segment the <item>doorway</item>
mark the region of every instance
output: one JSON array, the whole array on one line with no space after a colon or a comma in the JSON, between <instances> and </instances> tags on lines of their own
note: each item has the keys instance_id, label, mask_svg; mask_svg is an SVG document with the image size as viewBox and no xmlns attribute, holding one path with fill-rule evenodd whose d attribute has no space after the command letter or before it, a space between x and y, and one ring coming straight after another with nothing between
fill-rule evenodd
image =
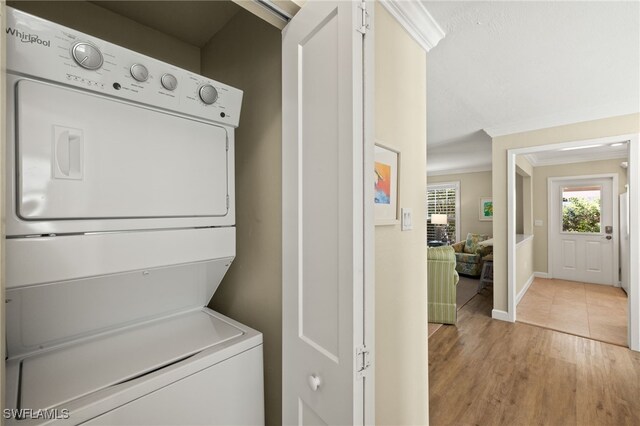
<instances>
[{"instance_id":1,"label":"doorway","mask_svg":"<svg viewBox=\"0 0 640 426\"><path fill-rule=\"evenodd\" d=\"M592 162L581 168L586 169L599 167L614 170L619 169L620 173L547 178L548 220L548 278L537 277L518 303L519 321L526 323L622 346L627 346L628 301L626 292L619 288L618 259L618 222L618 192L625 189L617 184L619 175L622 182L626 182L626 172L619 167L619 159ZM533 168L536 175L549 173L554 167ZM561 166L569 170L580 168L578 164L568 164ZM543 179L537 178L538 185Z\"/></svg>"},{"instance_id":2,"label":"doorway","mask_svg":"<svg viewBox=\"0 0 640 426\"><path fill-rule=\"evenodd\" d=\"M639 183L637 166L640 159L637 134L633 134L590 140L584 140L508 150L508 290L508 316L511 321L516 321L516 308L528 289L535 287L536 279L556 279L551 263L545 256L543 269L534 268L529 279L525 279L526 283L517 286L521 278L520 274L527 263L519 261L516 251L516 164L518 156L554 152L553 156L558 156L558 152L580 150L580 154L586 148L603 149L623 145L628 159L624 164L628 178L630 220L629 225L629 259L637 258L640 253L638 242L638 221L636 217L638 209L638 189ZM635 351L640 350L640 328L639 313L640 301L638 285L638 272L630 268L629 273L629 296L627 302L628 315L626 320L628 333L627 340L628 346ZM538 245L543 243L546 250L553 250L551 242L547 248L547 239L554 239L545 232L541 234L538 230L540 226L552 225L553 219L547 218L548 212L545 208L544 216L534 214L532 221ZM607 218L600 218L600 227L611 226L611 245L617 237L617 216L614 211L611 225L601 222ZM612 264L614 279L609 279L609 285L618 283L618 266L614 256ZM583 182L576 182L565 186L570 190L587 188ZM607 228L591 233L607 240ZM589 171L573 174L569 177L588 175ZM617 205L618 193L614 190L616 199L610 198L612 203ZM591 257L597 256L595 243L593 244ZM562 205L562 198L559 194L556 202ZM571 196L580 190L565 194ZM558 219L558 226L561 227L562 221ZM577 250L578 243L573 243ZM604 176L594 176L599 179Z\"/></svg>"}]
</instances>

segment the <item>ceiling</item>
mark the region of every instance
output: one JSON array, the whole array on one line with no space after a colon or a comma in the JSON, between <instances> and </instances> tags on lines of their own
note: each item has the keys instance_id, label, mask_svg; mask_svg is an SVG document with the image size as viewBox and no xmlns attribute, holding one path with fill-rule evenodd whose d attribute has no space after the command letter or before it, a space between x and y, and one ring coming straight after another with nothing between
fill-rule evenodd
<instances>
[{"instance_id":1,"label":"ceiling","mask_svg":"<svg viewBox=\"0 0 640 426\"><path fill-rule=\"evenodd\" d=\"M545 151L530 153L524 155L533 167L541 166L563 164L580 162L617 159L626 160L628 157L628 144L626 140L622 139L617 143L578 145L580 146L570 149L552 149Z\"/></svg>"},{"instance_id":2,"label":"ceiling","mask_svg":"<svg viewBox=\"0 0 640 426\"><path fill-rule=\"evenodd\" d=\"M202 47L242 8L231 1L194 1L184 0L182 1L92 1L92 3L154 29L197 47Z\"/></svg>"},{"instance_id":3,"label":"ceiling","mask_svg":"<svg viewBox=\"0 0 640 426\"><path fill-rule=\"evenodd\" d=\"M640 3L611 1L597 2L580 1L558 2L553 1L535 2L512 1L508 2L439 2L425 1L425 6L447 35L427 54L428 144L428 170L430 174L458 171L489 170L491 166L491 139L490 134L494 136L631 113L640 112Z\"/></svg>"}]
</instances>

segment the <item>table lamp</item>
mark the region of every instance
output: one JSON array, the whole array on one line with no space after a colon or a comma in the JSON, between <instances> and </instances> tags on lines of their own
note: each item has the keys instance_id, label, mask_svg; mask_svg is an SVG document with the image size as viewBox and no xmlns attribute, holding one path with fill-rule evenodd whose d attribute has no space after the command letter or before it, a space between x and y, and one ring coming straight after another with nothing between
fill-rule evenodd
<instances>
[{"instance_id":1,"label":"table lamp","mask_svg":"<svg viewBox=\"0 0 640 426\"><path fill-rule=\"evenodd\" d=\"M448 224L448 218L446 214L431 214L431 223L439 226L435 229L439 230L438 234L442 234L440 240L444 242L448 242L448 238L446 228Z\"/></svg>"}]
</instances>

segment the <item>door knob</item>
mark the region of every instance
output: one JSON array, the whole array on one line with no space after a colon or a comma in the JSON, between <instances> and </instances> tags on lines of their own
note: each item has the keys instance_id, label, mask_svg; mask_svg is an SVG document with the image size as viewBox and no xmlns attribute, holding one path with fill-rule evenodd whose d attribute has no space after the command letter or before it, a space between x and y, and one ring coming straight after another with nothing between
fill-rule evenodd
<instances>
[{"instance_id":1,"label":"door knob","mask_svg":"<svg viewBox=\"0 0 640 426\"><path fill-rule=\"evenodd\" d=\"M315 375L312 375L308 377L308 383L310 387L313 391L317 391L321 384L321 378Z\"/></svg>"},{"instance_id":2,"label":"door knob","mask_svg":"<svg viewBox=\"0 0 640 426\"><path fill-rule=\"evenodd\" d=\"M611 235L607 235L606 238L607 240L611 240L612 238L612 236Z\"/></svg>"}]
</instances>

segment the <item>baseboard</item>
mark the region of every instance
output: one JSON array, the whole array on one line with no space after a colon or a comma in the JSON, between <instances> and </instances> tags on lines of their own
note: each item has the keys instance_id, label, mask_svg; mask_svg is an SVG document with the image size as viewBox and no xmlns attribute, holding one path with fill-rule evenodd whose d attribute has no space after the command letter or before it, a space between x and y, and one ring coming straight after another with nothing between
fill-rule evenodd
<instances>
[{"instance_id":1,"label":"baseboard","mask_svg":"<svg viewBox=\"0 0 640 426\"><path fill-rule=\"evenodd\" d=\"M510 318L508 312L500 310L494 309L492 311L492 318L498 320L509 322L513 322Z\"/></svg>"},{"instance_id":2,"label":"baseboard","mask_svg":"<svg viewBox=\"0 0 640 426\"><path fill-rule=\"evenodd\" d=\"M516 305L518 305L525 294L526 293L536 277L535 273L530 276L530 277L516 297Z\"/></svg>"},{"instance_id":3,"label":"baseboard","mask_svg":"<svg viewBox=\"0 0 640 426\"><path fill-rule=\"evenodd\" d=\"M545 279L549 278L549 274L546 272L534 272L533 275L536 278L545 278Z\"/></svg>"}]
</instances>

